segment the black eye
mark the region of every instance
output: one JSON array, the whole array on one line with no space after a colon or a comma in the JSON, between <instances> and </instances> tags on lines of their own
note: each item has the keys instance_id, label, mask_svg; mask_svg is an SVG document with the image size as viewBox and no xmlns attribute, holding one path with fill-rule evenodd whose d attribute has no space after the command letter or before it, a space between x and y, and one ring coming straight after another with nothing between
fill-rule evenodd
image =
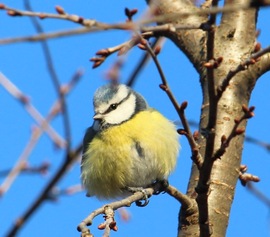
<instances>
[{"instance_id":1,"label":"black eye","mask_svg":"<svg viewBox=\"0 0 270 237\"><path fill-rule=\"evenodd\" d=\"M116 109L118 105L116 104L111 104L110 107L111 110L115 110Z\"/></svg>"}]
</instances>

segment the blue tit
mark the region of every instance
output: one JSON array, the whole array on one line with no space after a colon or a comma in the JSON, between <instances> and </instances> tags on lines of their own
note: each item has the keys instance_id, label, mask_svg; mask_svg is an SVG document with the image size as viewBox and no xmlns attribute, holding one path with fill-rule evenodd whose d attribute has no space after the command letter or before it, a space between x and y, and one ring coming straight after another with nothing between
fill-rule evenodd
<instances>
[{"instance_id":1,"label":"blue tit","mask_svg":"<svg viewBox=\"0 0 270 237\"><path fill-rule=\"evenodd\" d=\"M124 85L109 84L101 87L95 92L93 101L95 113L93 125L86 132L83 143L83 153L81 165L81 179L88 196L95 196L100 199L113 199L125 196L127 187L138 187L145 188L157 181L167 179L169 174L173 171L175 167L180 146L178 140L178 134L174 125L155 109L149 107L142 96L130 88Z\"/></svg>"}]
</instances>

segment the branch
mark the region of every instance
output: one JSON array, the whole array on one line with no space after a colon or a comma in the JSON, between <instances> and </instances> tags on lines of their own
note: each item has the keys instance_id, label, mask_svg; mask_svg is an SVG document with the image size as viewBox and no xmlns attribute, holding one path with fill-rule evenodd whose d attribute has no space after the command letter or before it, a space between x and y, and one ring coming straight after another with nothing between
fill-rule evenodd
<instances>
[{"instance_id":1,"label":"branch","mask_svg":"<svg viewBox=\"0 0 270 237\"><path fill-rule=\"evenodd\" d=\"M16 234L20 229L26 222L41 205L45 201L51 196L48 195L52 192L51 191L55 186L61 179L65 173L66 173L81 154L82 149L82 145L80 145L75 149L70 152L70 153L66 154L63 164L61 165L56 173L49 182L44 189L29 208L21 217L17 219L15 223L11 228L7 235L5 236L10 237L14 237Z\"/></svg>"},{"instance_id":2,"label":"branch","mask_svg":"<svg viewBox=\"0 0 270 237\"><path fill-rule=\"evenodd\" d=\"M200 153L199 152L198 146L191 132L190 127L186 118L184 112L187 106L187 102L183 102L180 107L179 105L173 94L170 89L165 76L157 58L157 52L161 49L157 49L157 46L154 53L153 49L148 45L150 44L146 43L145 46L147 50L151 56L157 68L161 78L162 83L159 87L164 91L165 91L173 105L180 118L181 121L184 128L184 132L183 130L178 130L179 133L186 136L191 147L192 159L200 170L203 161Z\"/></svg>"},{"instance_id":3,"label":"branch","mask_svg":"<svg viewBox=\"0 0 270 237\"><path fill-rule=\"evenodd\" d=\"M208 89L208 93L207 97L209 97L209 110L208 117L209 115L207 129L210 130L214 129L216 125L217 107L217 102L218 102L216 98L215 86L214 67L207 67L207 72L206 77ZM215 58L214 51L215 51L214 44L215 40L216 14L211 14L209 18L208 23L210 25L210 29L207 33L207 37L206 46L207 47L206 58L207 62ZM215 139L215 133L212 133L207 140L207 144L206 147L208 148L213 147L208 145L213 143ZM212 154L212 149L206 149L206 153L205 157L211 157L208 155ZM216 7L218 2L217 0L212 0L213 7Z\"/></svg>"},{"instance_id":4,"label":"branch","mask_svg":"<svg viewBox=\"0 0 270 237\"><path fill-rule=\"evenodd\" d=\"M48 171L50 166L50 163L46 162L42 162L39 166L30 166L26 161L21 167L21 173L30 174L39 174L43 175L47 174ZM10 169L6 170L1 170L0 172L0 176L5 176L10 173ZM1 193L1 188L0 190L0 195Z\"/></svg>"},{"instance_id":5,"label":"branch","mask_svg":"<svg viewBox=\"0 0 270 237\"><path fill-rule=\"evenodd\" d=\"M126 83L126 85L132 87L134 83L136 78L146 64L149 60L151 56L150 55L148 52L145 52L141 59L140 59L138 64L133 71L128 79ZM155 48L161 43L162 39L161 37L157 37L153 43L151 44L153 48Z\"/></svg>"},{"instance_id":6,"label":"branch","mask_svg":"<svg viewBox=\"0 0 270 237\"><path fill-rule=\"evenodd\" d=\"M270 5L270 0L264 0L263 4L258 3L258 5L254 6L248 2L240 4L231 4L223 7L219 7L215 6L211 8L197 8L194 12L194 9L190 10L186 10L178 13L172 13L164 15L149 17L146 19L140 21L141 24L150 24L155 22L160 23L167 21L171 21L171 19L175 19L181 17L185 18L191 16L213 15L221 13L227 13L235 12L248 9L254 7L264 7ZM0 10L6 10L9 16L16 17L20 16L39 17L40 19L44 19L48 18L66 20L76 23L80 24L87 27L97 27L101 29L111 29L112 25L105 23L99 22L95 20L91 19L86 19L80 16L66 13L64 9L60 6L56 6L55 8L58 14L39 12L25 11L7 6L3 4L0 4ZM123 24L115 24L116 28L122 28Z\"/></svg>"},{"instance_id":7,"label":"branch","mask_svg":"<svg viewBox=\"0 0 270 237\"><path fill-rule=\"evenodd\" d=\"M37 127L32 130L31 136L21 155L19 157L17 161L13 167L5 178L0 187L0 196L3 196L9 189L21 171L23 171L25 165L32 151L36 145L43 131L43 130Z\"/></svg>"},{"instance_id":8,"label":"branch","mask_svg":"<svg viewBox=\"0 0 270 237\"><path fill-rule=\"evenodd\" d=\"M25 95L7 78L0 71L0 84L15 98L20 102L21 102L25 109L30 115L49 136L55 144L58 147L65 148L66 146L66 142L47 122L35 107L30 103L30 99Z\"/></svg>"},{"instance_id":9,"label":"branch","mask_svg":"<svg viewBox=\"0 0 270 237\"><path fill-rule=\"evenodd\" d=\"M182 135L185 135L188 140L191 150L191 154L192 154L191 158L192 160L196 165L199 170L202 168L203 163L203 159L199 151L199 147L195 139L198 135L196 132L192 135L189 123L185 115L185 110L188 104L186 101L180 105L178 111L179 109L178 114L181 120L182 124L184 128L183 130L181 129L178 130L178 133Z\"/></svg>"},{"instance_id":10,"label":"branch","mask_svg":"<svg viewBox=\"0 0 270 237\"><path fill-rule=\"evenodd\" d=\"M105 222L99 225L98 228L102 230L106 229L105 230L104 237L109 235L110 230L113 229L115 232L117 229L116 223L114 219L114 211L122 207L129 207L135 202L137 202L145 198L145 196L151 197L153 194L158 193L161 187L164 188L160 182L155 182L152 186L141 191L136 192L128 197L118 201L107 204L106 205L91 212L89 216L84 219L77 227L78 231L82 233L81 236L83 237L87 237L91 236L91 231L86 227L92 225L94 218L99 215L105 214L104 218ZM169 185L165 190L170 196L172 196L181 203L184 207L190 211L194 211L195 207L193 200L188 197L188 196L181 193L175 188Z\"/></svg>"},{"instance_id":11,"label":"branch","mask_svg":"<svg viewBox=\"0 0 270 237\"><path fill-rule=\"evenodd\" d=\"M62 92L61 94L61 88L60 81L55 70L53 61L49 47L46 41L42 41L41 43L43 52L45 57L45 61L54 86L57 94L58 94L60 106L62 111L63 117L63 124L65 135L65 137L67 148L68 151L70 149L71 141L71 135L69 118L67 109L67 105L66 101L65 96ZM31 18L33 24L35 28L38 33L43 33L43 30L36 18ZM25 7L32 12L32 10L30 4L28 0L24 0ZM57 6L56 9L58 9Z\"/></svg>"},{"instance_id":12,"label":"branch","mask_svg":"<svg viewBox=\"0 0 270 237\"><path fill-rule=\"evenodd\" d=\"M242 128L239 128L240 125L242 121L252 118L254 116L254 112L253 112L255 108L256 107L252 106L249 108L245 105L242 105L242 109L244 113L242 117L239 119L235 119L234 122L235 122L234 126L231 131L228 137L227 138L224 134L221 138L221 146L215 153L212 159L217 160L215 159L220 159L222 155L226 152L226 150L230 143L232 139L236 136L243 134L246 131Z\"/></svg>"},{"instance_id":13,"label":"branch","mask_svg":"<svg viewBox=\"0 0 270 237\"><path fill-rule=\"evenodd\" d=\"M139 36L137 35L134 36L129 40L120 44L109 48L98 50L96 53L97 57L94 57L89 60L92 62L93 62L93 64L92 68L95 68L99 66L112 54L118 52L118 56L126 54L129 50L135 46L135 45L142 44L142 41L144 41L144 37L148 38L149 37L149 33L144 33Z\"/></svg>"},{"instance_id":14,"label":"branch","mask_svg":"<svg viewBox=\"0 0 270 237\"><path fill-rule=\"evenodd\" d=\"M20 37L1 39L0 41L0 45L11 44L11 43L30 42L35 42L40 41L57 38L75 35L83 34L91 32L95 31L94 30L90 28L78 28L76 29L66 30L48 33L44 33L36 35L30 36Z\"/></svg>"},{"instance_id":15,"label":"branch","mask_svg":"<svg viewBox=\"0 0 270 237\"><path fill-rule=\"evenodd\" d=\"M219 99L221 97L223 93L229 85L230 82L235 75L242 71L247 70L249 65L252 65L259 61L262 56L270 52L270 46L267 47L261 50L259 44L256 44L254 48L254 49L256 52L251 55L251 56L242 62L240 62L238 66L235 68L229 71L226 77L222 80L221 84L217 87L217 93Z\"/></svg>"},{"instance_id":16,"label":"branch","mask_svg":"<svg viewBox=\"0 0 270 237\"><path fill-rule=\"evenodd\" d=\"M22 169L22 168L27 161L31 153L35 147L44 130L51 120L54 118L60 113L61 109L60 103L60 99L58 99L52 106L49 113L40 126L33 129L32 130L31 136L28 142L23 151L19 157L16 163L3 182L0 187L0 196L7 192L10 187L17 177ZM82 70L78 70L73 76L70 81L67 85L61 87L61 94L66 95L72 90L77 83L81 77L83 73ZM0 80L1 78L1 73L0 75Z\"/></svg>"},{"instance_id":17,"label":"branch","mask_svg":"<svg viewBox=\"0 0 270 237\"><path fill-rule=\"evenodd\" d=\"M254 116L254 112L255 107L252 106L249 108L245 105L242 106L243 113L244 113L242 117L238 119L237 117L235 120L235 124L227 138L224 134L221 138L221 145L219 149L208 159L204 162L203 166L200 173L200 177L196 191L201 194L203 193L207 193L208 191L209 185L209 181L208 183L210 177L212 168L215 160L222 157L221 156L225 153L228 146L229 146L230 142L235 136L243 134L246 131L242 128L238 128L241 123L241 122Z\"/></svg>"},{"instance_id":18,"label":"branch","mask_svg":"<svg viewBox=\"0 0 270 237\"><path fill-rule=\"evenodd\" d=\"M165 189L166 193L167 193L181 203L182 208L191 215L192 214L199 211L198 210L195 200L177 190L176 188L170 185Z\"/></svg>"},{"instance_id":19,"label":"branch","mask_svg":"<svg viewBox=\"0 0 270 237\"><path fill-rule=\"evenodd\" d=\"M58 200L60 196L70 196L72 195L83 191L83 189L82 185L78 184L79 185L74 185L64 189L60 189L57 187L53 187L48 193L46 199L46 201L52 201L54 202Z\"/></svg>"},{"instance_id":20,"label":"branch","mask_svg":"<svg viewBox=\"0 0 270 237\"><path fill-rule=\"evenodd\" d=\"M265 149L269 152L270 152L270 143L269 143L262 141L250 136L246 136L245 139L246 142L249 142L259 146Z\"/></svg>"},{"instance_id":21,"label":"branch","mask_svg":"<svg viewBox=\"0 0 270 237\"><path fill-rule=\"evenodd\" d=\"M81 237L88 236L87 234L90 234L90 230L86 226L92 225L93 219L97 216L101 214L105 214L106 209L110 211L112 210L114 211L120 208L120 207L131 206L132 203L142 200L147 195L148 197L152 196L155 192L159 190L161 184L157 183L155 184L157 185L152 185L154 186L143 190L145 191L144 192L138 191L131 195L126 198L119 201L113 202L102 207L94 211L80 223L77 227L78 231L82 233ZM108 223L104 223L103 225L107 226ZM106 216L105 219L106 221Z\"/></svg>"},{"instance_id":22,"label":"branch","mask_svg":"<svg viewBox=\"0 0 270 237\"><path fill-rule=\"evenodd\" d=\"M148 24L156 22L160 23L165 21L169 21L173 18L186 17L190 16L213 15L223 13L228 13L235 12L252 8L265 7L270 5L270 0L264 0L259 2L255 5L251 2L247 2L239 4L229 4L223 7L219 7L215 6L211 8L205 7L201 8L197 8L197 11L186 10L182 12L178 13L173 13L160 16L150 17L140 22L143 24ZM86 19L77 15L71 14L66 13L64 9L60 6L56 6L55 9L58 14L39 12L25 11L9 7L3 4L0 4L0 10L4 10L7 11L8 15L13 16L21 16L38 17L41 19L51 18L56 19L66 20L83 25L84 26L89 27L96 26L108 29L109 25L92 19Z\"/></svg>"},{"instance_id":23,"label":"branch","mask_svg":"<svg viewBox=\"0 0 270 237\"><path fill-rule=\"evenodd\" d=\"M270 207L270 199L264 194L256 188L255 187L251 182L248 182L247 185L247 187L251 192L252 193L261 201L266 204L269 209Z\"/></svg>"},{"instance_id":24,"label":"branch","mask_svg":"<svg viewBox=\"0 0 270 237\"><path fill-rule=\"evenodd\" d=\"M247 142L251 143L255 145L257 145L262 148L266 149L266 151L270 152L270 143L265 142L251 136L245 135L245 142ZM199 124L196 122L192 120L188 120L189 125L193 126L194 127L198 127ZM196 141L196 138L198 135L196 131L193 135Z\"/></svg>"},{"instance_id":25,"label":"branch","mask_svg":"<svg viewBox=\"0 0 270 237\"><path fill-rule=\"evenodd\" d=\"M139 30L144 31L143 26L149 24L156 22L157 23L164 23L169 22L173 19L181 17L185 18L189 16L202 16L210 14L215 14L229 12L233 12L243 10L250 8L249 2L242 4L232 4L225 6L221 8L217 7L201 9L199 8L194 8L176 13L172 13L163 15L150 17L147 19L140 20L138 23L130 22L123 23L117 24L111 24L100 22L90 19L85 19L82 17L75 15L67 14L61 7L57 7L58 9L58 14L35 12L28 11L24 11L6 6L4 4L0 4L0 10L4 10L8 12L10 16L14 17L21 16L38 17L41 19L51 18L56 19L66 20L74 22L84 26L83 28L74 29L40 34L32 36L12 38L9 38L0 40L0 45L13 43L24 42L32 42L45 40L55 38L61 37L81 34L99 31L104 30L114 29L127 30ZM183 25L174 26L174 30L177 29L195 29L203 27L196 24L194 25L189 25L181 26ZM162 26L168 29L172 29L171 26ZM263 6L269 5L268 0ZM160 30L157 26L156 30Z\"/></svg>"},{"instance_id":26,"label":"branch","mask_svg":"<svg viewBox=\"0 0 270 237\"><path fill-rule=\"evenodd\" d=\"M0 5L0 9L5 10L9 16L15 17L22 16L37 17L41 19L51 18L52 19L60 19L69 21L80 24L87 27L91 27L95 25L96 21L95 20L85 19L77 15L75 15L67 14L61 6L56 6L55 9L56 10L58 14L39 12L34 12L32 11L28 2L24 2L27 7L28 11L26 11L9 7L3 4Z\"/></svg>"}]
</instances>

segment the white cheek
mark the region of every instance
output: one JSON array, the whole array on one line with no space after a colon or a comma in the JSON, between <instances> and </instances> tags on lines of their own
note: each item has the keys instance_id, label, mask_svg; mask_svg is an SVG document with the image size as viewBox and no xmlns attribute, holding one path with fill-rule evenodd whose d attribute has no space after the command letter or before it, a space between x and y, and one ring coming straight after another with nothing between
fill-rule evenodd
<instances>
[{"instance_id":1,"label":"white cheek","mask_svg":"<svg viewBox=\"0 0 270 237\"><path fill-rule=\"evenodd\" d=\"M124 85L120 85L117 94L107 103L101 104L97 107L95 109L95 113L98 113L103 114L108 108L111 104L117 104L128 96L129 92L128 88ZM124 103L126 103L125 101ZM105 115L104 117L106 117Z\"/></svg>"},{"instance_id":2,"label":"white cheek","mask_svg":"<svg viewBox=\"0 0 270 237\"><path fill-rule=\"evenodd\" d=\"M127 120L133 115L135 111L136 99L134 95L132 94L131 94L128 99L118 106L117 109L112 111L104 116L104 121L105 119L106 123L113 124L119 124Z\"/></svg>"}]
</instances>

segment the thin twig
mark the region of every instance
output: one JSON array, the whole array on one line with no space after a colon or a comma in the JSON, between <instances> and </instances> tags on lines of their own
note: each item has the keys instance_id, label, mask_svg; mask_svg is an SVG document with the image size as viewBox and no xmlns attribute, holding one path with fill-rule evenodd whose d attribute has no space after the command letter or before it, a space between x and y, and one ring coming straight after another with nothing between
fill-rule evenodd
<instances>
[{"instance_id":1,"label":"thin twig","mask_svg":"<svg viewBox=\"0 0 270 237\"><path fill-rule=\"evenodd\" d=\"M101 214L104 214L104 208L108 206L109 206L114 210L116 210L120 208L120 207L124 207L126 206L128 207L133 203L142 199L147 195L148 197L152 196L155 191L155 188L153 187L145 189L144 188L144 192L137 192L123 199L106 205L102 207L95 210L79 224L77 228L78 230L79 231L83 233L89 232L87 226L91 225L95 217Z\"/></svg>"},{"instance_id":2,"label":"thin twig","mask_svg":"<svg viewBox=\"0 0 270 237\"><path fill-rule=\"evenodd\" d=\"M20 229L28 220L33 214L41 205L46 200L47 200L49 195L51 191L64 175L70 168L80 155L82 151L82 145L79 145L78 147L67 154L62 165L61 165L56 173L49 182L44 189L40 194L35 200L33 204L32 204L20 218L18 218L14 225L13 225L9 231L5 236L10 237L14 237L16 234Z\"/></svg>"},{"instance_id":3,"label":"thin twig","mask_svg":"<svg viewBox=\"0 0 270 237\"><path fill-rule=\"evenodd\" d=\"M0 195L2 195L7 192L10 187L16 178L22 170L23 164L25 164L27 161L31 153L35 147L44 130L49 122L58 115L61 110L60 102L59 98L52 106L48 115L45 119L46 123L44 121L40 127L35 127L32 131L31 136L21 155L19 157L16 163L8 174L3 182L0 187ZM63 87L61 87L61 93L65 95L67 95L74 87L82 76L83 72L82 70L78 70L71 79L69 83Z\"/></svg>"},{"instance_id":4,"label":"thin twig","mask_svg":"<svg viewBox=\"0 0 270 237\"><path fill-rule=\"evenodd\" d=\"M75 15L63 14L39 13L40 12L25 12L18 9L11 8L4 5L5 4L0 5L0 9L9 11L13 12L13 16L20 16L24 16L24 12L27 16L34 17L49 18L62 19L72 21L80 24L86 26L82 28L55 32L24 37L10 38L0 40L0 44L6 44L31 41L31 42L50 39L59 37L68 36L86 33L112 29L131 30L143 30L142 26L145 25L156 22L159 23L166 23L166 22L179 17L186 17L194 15L201 15L216 14L221 13L238 11L248 9L251 7L249 3L243 4L229 4L226 6L222 7L204 8L206 9L198 8L197 12L195 10L177 13L173 13L164 15L150 17L146 19L141 20L138 22L128 22L117 24L110 24L99 22L95 20L89 19L85 19L81 17ZM263 6L266 6L270 4L270 2L266 1ZM178 30L182 28L182 26L175 26ZM189 26L183 26L183 30L189 28ZM157 29L160 27L158 25Z\"/></svg>"},{"instance_id":5,"label":"thin twig","mask_svg":"<svg viewBox=\"0 0 270 237\"><path fill-rule=\"evenodd\" d=\"M268 143L264 141L262 141L258 139L248 135L245 135L245 142L248 142L252 144L257 145L262 148L269 152L270 152L270 143ZM198 127L198 122L192 120L188 120L189 125L192 127Z\"/></svg>"},{"instance_id":6,"label":"thin twig","mask_svg":"<svg viewBox=\"0 0 270 237\"><path fill-rule=\"evenodd\" d=\"M216 136L214 131L216 127L217 117L217 108L218 100L216 99L215 80L214 67L207 67L206 75L207 87L208 88L207 93L204 97L208 98L209 107L208 118L207 130L209 131L209 135L206 141L206 146L203 163L201 169L200 169L198 186L199 188L203 187L204 188L199 190L198 195L196 199L198 206L199 214L199 218L200 236L211 236L211 228L209 224L208 196L205 194L208 192L209 186L206 182L209 180L213 165L214 161L211 159L214 149L214 143ZM216 13L211 13L208 22L210 29L207 33L206 48L206 59L208 63L215 58L214 51L215 53L215 37L216 17ZM212 0L212 8L216 8L219 0Z\"/></svg>"},{"instance_id":7,"label":"thin twig","mask_svg":"<svg viewBox=\"0 0 270 237\"><path fill-rule=\"evenodd\" d=\"M132 28L135 24L129 21L128 24L114 24L112 25L104 23L91 19L85 19L82 17L75 15L67 14L65 11L64 14L58 14L35 12L24 11L17 9L9 7L1 3L0 9L4 10L9 11L11 16L21 16L40 17L41 19L50 18L60 19L72 21L72 22L81 24L87 27L97 27L100 29L111 29L115 28L120 29L128 28ZM176 13L172 13L164 15L148 17L145 19L139 21L140 25L150 24L155 22L159 23L163 23L167 21L181 17L207 15L223 13L239 11L246 10L252 7L259 7L259 3L255 6L249 3L251 2L247 2L243 4L229 4L225 6L221 7L216 6L209 8L198 8L194 12L194 9L188 11L184 11ZM265 7L270 5L270 0L264 0L260 7Z\"/></svg>"},{"instance_id":8,"label":"thin twig","mask_svg":"<svg viewBox=\"0 0 270 237\"><path fill-rule=\"evenodd\" d=\"M245 136L245 140L246 142L250 142L251 143L259 146L265 149L269 152L270 150L270 143L265 142L250 136Z\"/></svg>"},{"instance_id":9,"label":"thin twig","mask_svg":"<svg viewBox=\"0 0 270 237\"><path fill-rule=\"evenodd\" d=\"M253 194L261 201L265 204L266 204L269 209L270 207L270 198L268 197L256 188L255 187L251 182L248 182L247 185L248 190Z\"/></svg>"},{"instance_id":10,"label":"thin twig","mask_svg":"<svg viewBox=\"0 0 270 237\"><path fill-rule=\"evenodd\" d=\"M55 144L57 146L62 148L66 147L66 141L51 127L39 112L30 102L29 98L20 91L11 81L0 72L0 84L15 98L24 105L24 106L26 110L30 115L37 123L49 136Z\"/></svg>"},{"instance_id":11,"label":"thin twig","mask_svg":"<svg viewBox=\"0 0 270 237\"><path fill-rule=\"evenodd\" d=\"M90 234L90 230L86 227L92 225L92 223L95 217L102 214L106 214L106 210L112 210L114 211L122 207L127 207L131 206L132 203L139 201L145 198L145 194L149 197L150 197L155 193L160 190L161 187L159 182L156 183L152 185L153 186L145 189L144 188L144 192L139 191L121 200L107 204L106 205L91 212L90 215L85 218L77 227L78 231L82 233L82 236L87 236L87 234ZM193 207L193 204L191 199L185 195L181 193L175 188L169 185L166 189L166 192L170 195L177 199L178 201L184 205L189 208ZM105 229L108 223L103 223L99 225L99 229ZM114 221L112 218L110 221ZM114 226L116 226L116 223L114 223ZM112 229L112 226L109 227Z\"/></svg>"},{"instance_id":12,"label":"thin twig","mask_svg":"<svg viewBox=\"0 0 270 237\"><path fill-rule=\"evenodd\" d=\"M16 178L23 169L24 165L27 161L30 154L36 145L42 133L42 130L37 128L35 129L33 129L30 139L24 149L22 153L19 157L17 161L11 170L5 178L0 187L0 196L4 195L8 190L11 186L13 182L14 182Z\"/></svg>"},{"instance_id":13,"label":"thin twig","mask_svg":"<svg viewBox=\"0 0 270 237\"><path fill-rule=\"evenodd\" d=\"M62 92L61 94L61 88L60 81L57 75L54 65L51 53L48 45L46 41L41 41L42 49L45 57L45 61L47 65L48 71L50 75L55 89L57 94L58 94L60 105L62 111L63 119L63 124L64 130L67 149L67 151L69 151L71 144L71 133L70 124L66 101L65 96ZM37 32L40 34L44 33L43 29L39 23L36 18L31 18L33 24ZM32 12L32 8L31 8L29 0L24 0L24 4L26 9Z\"/></svg>"},{"instance_id":14,"label":"thin twig","mask_svg":"<svg viewBox=\"0 0 270 237\"><path fill-rule=\"evenodd\" d=\"M9 7L3 4L1 9L2 9L7 11L8 15L13 16L22 16L37 17L41 19L47 19L45 18L56 19L67 20L76 23L78 23L84 26L90 27L95 25L96 23L96 21L95 20L85 19L77 15L74 15L68 14L64 12L61 15L60 13L56 14L51 13L39 12L33 12L31 8L30 7L29 2L25 2L25 4L27 11L13 8ZM60 8L58 7L60 6L56 7L56 10Z\"/></svg>"},{"instance_id":15,"label":"thin twig","mask_svg":"<svg viewBox=\"0 0 270 237\"><path fill-rule=\"evenodd\" d=\"M89 28L85 28L79 27L81 28L66 30L53 32L47 33L37 34L39 35L27 36L20 37L1 39L0 41L0 45L10 44L14 43L27 42L36 42L51 39L63 37L76 35L88 33L93 31L93 29Z\"/></svg>"},{"instance_id":16,"label":"thin twig","mask_svg":"<svg viewBox=\"0 0 270 237\"><path fill-rule=\"evenodd\" d=\"M150 55L148 52L145 52L141 59L140 59L138 64L135 68L133 72L131 74L126 83L128 86L132 87L138 75L149 60L151 56ZM152 44L151 44L153 48L154 48L161 43L159 42L163 39L161 37L157 37Z\"/></svg>"},{"instance_id":17,"label":"thin twig","mask_svg":"<svg viewBox=\"0 0 270 237\"><path fill-rule=\"evenodd\" d=\"M54 32L41 33L36 35L28 36L16 37L10 38L0 39L0 45L4 45L8 44L26 42L35 42L47 40L57 38L76 35L90 33L104 30L115 29L129 30L132 29L130 25L126 26L124 25L128 23L124 23L121 25L117 24L113 25L113 24L107 27L103 28L96 28L82 27L75 29L65 30L61 31L61 30ZM144 34L153 35L154 32L164 32L180 30L193 29L202 29L202 26L178 26L172 27L166 24L166 25L162 26L148 27L142 27L141 30ZM151 30L149 31L146 30Z\"/></svg>"},{"instance_id":18,"label":"thin twig","mask_svg":"<svg viewBox=\"0 0 270 237\"><path fill-rule=\"evenodd\" d=\"M167 32L175 32L178 30L185 30L200 29L204 29L204 25L202 24L194 24L180 25L176 25L169 23L168 24L164 24L155 26L141 26L141 32L150 32L154 33Z\"/></svg>"},{"instance_id":19,"label":"thin twig","mask_svg":"<svg viewBox=\"0 0 270 237\"><path fill-rule=\"evenodd\" d=\"M227 76L223 79L221 83L217 88L217 93L219 99L228 86L232 78L238 73L242 71L247 69L249 65L251 65L255 64L260 57L270 52L270 46L269 46L265 48L255 53L254 53L248 58L242 62L240 62L238 66L228 72Z\"/></svg>"},{"instance_id":20,"label":"thin twig","mask_svg":"<svg viewBox=\"0 0 270 237\"><path fill-rule=\"evenodd\" d=\"M92 68L94 68L98 67L112 54L118 52L118 55L122 55L125 54L133 47L140 42L137 41L140 40L138 37L134 37L129 40L115 46L110 47L105 49L98 50L96 53L96 56L91 58L90 61L94 63L93 64ZM144 36L143 34L142 37Z\"/></svg>"},{"instance_id":21,"label":"thin twig","mask_svg":"<svg viewBox=\"0 0 270 237\"><path fill-rule=\"evenodd\" d=\"M47 174L48 170L50 166L51 165L47 162L43 162L38 166L30 166L26 161L23 165L22 163L21 172L23 174L40 174L44 175ZM4 170L0 170L0 176L4 176L3 177L7 176L10 172L11 169L8 169ZM1 190L0 192L1 194Z\"/></svg>"},{"instance_id":22,"label":"thin twig","mask_svg":"<svg viewBox=\"0 0 270 237\"><path fill-rule=\"evenodd\" d=\"M224 134L221 138L221 145L219 149L217 150L212 158L214 160L219 159L225 154L226 150L230 143L233 138L244 133L245 131L244 129L239 127L242 122L253 117L254 116L254 112L253 112L255 108L256 107L252 106L249 108L248 109L246 105L242 105L242 109L244 113L240 119L235 119L234 121L235 123L228 137L227 138Z\"/></svg>"},{"instance_id":23,"label":"thin twig","mask_svg":"<svg viewBox=\"0 0 270 237\"><path fill-rule=\"evenodd\" d=\"M185 133L184 134L187 138L191 148L192 155L192 159L195 163L197 165L198 169L200 169L203 161L201 155L198 150L198 146L191 132L190 127L184 113L184 111L187 105L187 102L184 102L180 107L177 101L169 87L167 80L163 72L161 65L160 65L155 53L151 47L150 47L147 42L146 46L147 50L151 56L158 70L162 83L160 86L161 89L165 91L173 105L180 118L181 121L184 128ZM185 106L182 105L185 104Z\"/></svg>"}]
</instances>

